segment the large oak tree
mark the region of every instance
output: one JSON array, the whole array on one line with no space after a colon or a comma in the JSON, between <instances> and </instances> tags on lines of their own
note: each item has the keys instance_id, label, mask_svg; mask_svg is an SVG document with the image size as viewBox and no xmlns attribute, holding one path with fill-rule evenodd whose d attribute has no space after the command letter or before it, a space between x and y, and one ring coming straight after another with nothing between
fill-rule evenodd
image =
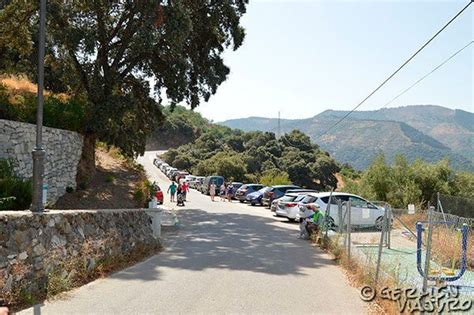
<instances>
[{"instance_id":1,"label":"large oak tree","mask_svg":"<svg viewBox=\"0 0 474 315\"><path fill-rule=\"evenodd\" d=\"M55 92L63 92L82 97L87 103L87 116L83 131L86 136L84 153L93 154L92 146L97 139L118 147L126 154L131 156L144 151L146 138L162 119L159 103L165 97L172 104L184 102L195 108L202 100L207 101L229 74L229 69L224 63L221 55L226 48L237 49L242 43L245 35L239 19L246 11L247 0L47 0L47 11L46 88ZM36 81L38 18L38 1L2 0L0 4L0 72L23 72Z\"/></svg>"}]
</instances>

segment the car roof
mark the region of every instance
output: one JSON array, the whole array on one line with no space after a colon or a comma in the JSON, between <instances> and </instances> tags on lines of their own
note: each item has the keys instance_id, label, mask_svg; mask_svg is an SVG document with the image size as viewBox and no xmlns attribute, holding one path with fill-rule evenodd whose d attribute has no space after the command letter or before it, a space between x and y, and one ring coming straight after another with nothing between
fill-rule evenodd
<instances>
[{"instance_id":1,"label":"car roof","mask_svg":"<svg viewBox=\"0 0 474 315\"><path fill-rule=\"evenodd\" d=\"M364 199L366 199L362 197L354 194L342 192L334 192L333 191L332 196L338 197L336 196L349 196L356 197ZM318 193L308 193L308 194L319 198L328 197L331 195L331 192L320 192Z\"/></svg>"},{"instance_id":2,"label":"car roof","mask_svg":"<svg viewBox=\"0 0 474 315\"><path fill-rule=\"evenodd\" d=\"M298 186L294 185L275 185L270 187L274 188L278 188L291 187L299 188Z\"/></svg>"},{"instance_id":3,"label":"car roof","mask_svg":"<svg viewBox=\"0 0 474 315\"><path fill-rule=\"evenodd\" d=\"M286 192L292 193L295 192L295 193L298 192L310 192L317 193L317 191L315 190L310 189L306 189L302 188L303 189L291 189Z\"/></svg>"},{"instance_id":4,"label":"car roof","mask_svg":"<svg viewBox=\"0 0 474 315\"><path fill-rule=\"evenodd\" d=\"M293 196L306 195L309 193L305 192L292 192L290 193L286 193L285 196Z\"/></svg>"}]
</instances>

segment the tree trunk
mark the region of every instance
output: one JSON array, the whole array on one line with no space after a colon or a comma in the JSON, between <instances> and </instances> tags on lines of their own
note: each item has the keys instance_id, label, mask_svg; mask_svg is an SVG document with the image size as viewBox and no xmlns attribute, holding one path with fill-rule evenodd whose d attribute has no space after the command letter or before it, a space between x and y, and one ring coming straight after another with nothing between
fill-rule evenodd
<instances>
[{"instance_id":1,"label":"tree trunk","mask_svg":"<svg viewBox=\"0 0 474 315\"><path fill-rule=\"evenodd\" d=\"M84 189L88 185L95 174L95 148L96 138L95 134L87 133L84 135L82 152L80 160L78 164L76 179L77 187L80 189Z\"/></svg>"}]
</instances>

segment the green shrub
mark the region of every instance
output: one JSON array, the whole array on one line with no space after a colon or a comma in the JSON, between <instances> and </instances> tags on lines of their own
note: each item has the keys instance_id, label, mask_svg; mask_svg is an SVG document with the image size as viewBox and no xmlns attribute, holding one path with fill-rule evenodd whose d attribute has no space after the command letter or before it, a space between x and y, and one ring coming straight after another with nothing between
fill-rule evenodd
<instances>
[{"instance_id":1,"label":"green shrub","mask_svg":"<svg viewBox=\"0 0 474 315\"><path fill-rule=\"evenodd\" d=\"M65 100L60 99L54 96L46 96L44 102L44 126L75 131L81 131L85 121L85 112L87 103L81 99L73 98ZM25 92L12 92L0 84L0 118L5 119L23 122L32 123L36 123L36 95Z\"/></svg>"},{"instance_id":2,"label":"green shrub","mask_svg":"<svg viewBox=\"0 0 474 315\"><path fill-rule=\"evenodd\" d=\"M0 210L21 210L28 209L32 200L32 184L30 180L24 180L15 176L10 162L6 160L0 160Z\"/></svg>"}]
</instances>

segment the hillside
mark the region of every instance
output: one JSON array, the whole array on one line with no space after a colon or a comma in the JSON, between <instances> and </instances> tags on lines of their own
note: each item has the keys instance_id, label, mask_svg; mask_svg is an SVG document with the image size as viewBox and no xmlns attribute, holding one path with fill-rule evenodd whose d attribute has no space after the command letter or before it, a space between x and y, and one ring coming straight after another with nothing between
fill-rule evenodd
<instances>
[{"instance_id":1,"label":"hillside","mask_svg":"<svg viewBox=\"0 0 474 315\"><path fill-rule=\"evenodd\" d=\"M405 107L385 109L374 111L366 111L356 112L327 134L321 137L324 131L341 117L347 113L343 111L326 111L309 119L287 120L281 121L281 131L286 132L296 129L302 130L310 136L313 141L317 143L339 161L344 163L348 163L358 169L365 169L379 152L383 152L390 162L397 153L403 153L411 161L419 157L426 161L433 162L448 157L455 168L474 171L474 153L472 149L474 140L473 121L474 114L465 111L453 110L438 106L407 106ZM256 130L276 132L277 126L277 119L252 117L241 119L230 120L220 123L226 126L247 131Z\"/></svg>"},{"instance_id":2,"label":"hillside","mask_svg":"<svg viewBox=\"0 0 474 315\"><path fill-rule=\"evenodd\" d=\"M192 142L200 136L204 130L207 130L211 125L209 121L196 112L189 110L182 106L176 106L173 110L168 106L162 108L162 112L165 118L164 122L154 131L149 139L147 139L146 150L161 150L171 148L175 148L188 143Z\"/></svg>"}]
</instances>

